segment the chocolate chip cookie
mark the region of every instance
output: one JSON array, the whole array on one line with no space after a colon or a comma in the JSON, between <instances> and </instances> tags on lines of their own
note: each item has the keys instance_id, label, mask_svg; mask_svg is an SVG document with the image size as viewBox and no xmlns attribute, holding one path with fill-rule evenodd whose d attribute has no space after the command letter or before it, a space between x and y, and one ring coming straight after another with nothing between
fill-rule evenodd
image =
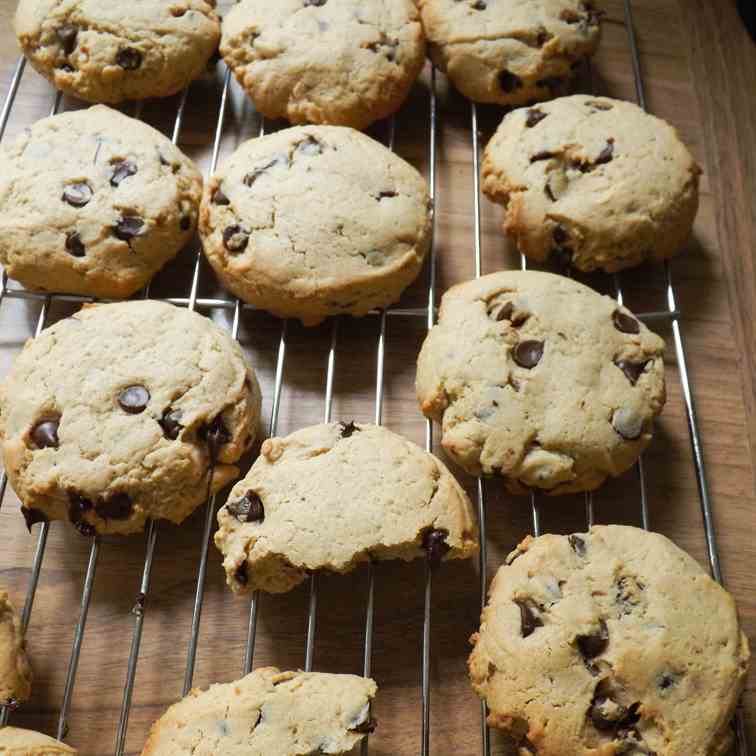
<instances>
[{"instance_id":1,"label":"chocolate chip cookie","mask_svg":"<svg viewBox=\"0 0 756 756\"><path fill-rule=\"evenodd\" d=\"M134 532L142 529L147 518L164 518L179 524L212 492L219 490L239 474L234 464L250 446L256 433L261 401L258 384L237 343L212 321L196 313L164 303L146 300L86 307L72 317L58 322L26 345L0 389L0 438L8 479L21 500L28 525L47 519L70 520L81 534Z\"/></svg>"},{"instance_id":2,"label":"chocolate chip cookie","mask_svg":"<svg viewBox=\"0 0 756 756\"><path fill-rule=\"evenodd\" d=\"M27 700L31 694L32 672L27 656L24 636L21 626L19 617L9 599L7 592L0 589L0 705L13 705ZM0 754L2 751L2 743L0 739ZM0 728L0 733L5 731Z\"/></svg>"},{"instance_id":3,"label":"chocolate chip cookie","mask_svg":"<svg viewBox=\"0 0 756 756\"><path fill-rule=\"evenodd\" d=\"M486 149L482 165L483 189L490 199L505 206L504 228L524 255L539 262L552 257L561 265L571 265L583 271L601 270L612 272L640 264L646 260L659 261L673 256L684 246L690 234L698 206L700 169L672 126L630 103L607 98L576 95L507 114Z\"/></svg>"},{"instance_id":4,"label":"chocolate chip cookie","mask_svg":"<svg viewBox=\"0 0 756 756\"><path fill-rule=\"evenodd\" d=\"M505 731L522 756L582 756L630 754L664 756L723 756L734 738L729 724L746 679L750 655L748 641L741 631L733 598L701 569L696 561L663 536L624 526L595 526L589 533L524 539L493 580L469 662L472 685L489 706L489 724Z\"/></svg>"},{"instance_id":5,"label":"chocolate chip cookie","mask_svg":"<svg viewBox=\"0 0 756 756\"><path fill-rule=\"evenodd\" d=\"M196 753L235 756L262 754L266 756L292 756L296 754L350 754L353 747L376 727L370 716L370 706L378 688L373 680L352 675L296 672L282 672L273 667L259 669L233 683L212 685L207 691L192 690L187 697L171 707L153 726L141 756L182 756Z\"/></svg>"},{"instance_id":6,"label":"chocolate chip cookie","mask_svg":"<svg viewBox=\"0 0 756 756\"><path fill-rule=\"evenodd\" d=\"M663 341L616 302L568 278L547 273L511 271L492 274L451 288L442 298L439 320L426 339L418 358L417 395L424 415L442 422L442 446L470 474L501 475L513 494L532 489L558 494L595 489L609 476L616 476L628 469L651 441L653 420L661 411L665 400Z\"/></svg>"},{"instance_id":7,"label":"chocolate chip cookie","mask_svg":"<svg viewBox=\"0 0 756 756\"><path fill-rule=\"evenodd\" d=\"M219 511L215 543L223 555L228 584L236 592L260 589L275 593L287 591L304 581L309 571L324 570L345 573L368 560L429 558L434 565L443 559L468 558L477 552L477 528L471 504L465 492L438 459L383 427L350 422L313 426L284 437L265 440L260 455L245 478L232 489L226 505Z\"/></svg>"},{"instance_id":8,"label":"chocolate chip cookie","mask_svg":"<svg viewBox=\"0 0 756 756\"><path fill-rule=\"evenodd\" d=\"M243 0L232 8L224 20L220 49L225 60L253 101L257 110L269 118L286 118L293 123L321 123L365 128L374 121L389 116L399 108L424 64L425 44L417 10L411 0L290 0Z\"/></svg>"},{"instance_id":9,"label":"chocolate chip cookie","mask_svg":"<svg viewBox=\"0 0 756 756\"><path fill-rule=\"evenodd\" d=\"M200 75L217 47L220 36L220 21L214 10L215 0L140 0L136 2L114 2L110 0L20 0L14 20L15 31L24 52L34 68L63 92L91 102L117 103L127 99L170 96L178 92Z\"/></svg>"},{"instance_id":10,"label":"chocolate chip cookie","mask_svg":"<svg viewBox=\"0 0 756 756\"><path fill-rule=\"evenodd\" d=\"M174 257L194 233L203 181L193 163L167 138L146 124L102 105L90 109L64 113L40 120L22 134L13 146L0 152L0 260L9 276L31 289L82 294L106 298L124 298L142 287L166 262Z\"/></svg>"},{"instance_id":11,"label":"chocolate chip cookie","mask_svg":"<svg viewBox=\"0 0 756 756\"><path fill-rule=\"evenodd\" d=\"M5 756L76 756L76 750L44 734L29 730L12 727L2 727L0 731L0 755Z\"/></svg>"},{"instance_id":12,"label":"chocolate chip cookie","mask_svg":"<svg viewBox=\"0 0 756 756\"><path fill-rule=\"evenodd\" d=\"M571 78L576 67L595 52L600 40L600 13L592 2L581 0L531 0L527 2L507 0L419 0L422 22L429 44L430 55L435 64L446 73L456 88L467 97L477 102L507 105L521 105L551 98Z\"/></svg>"},{"instance_id":13,"label":"chocolate chip cookie","mask_svg":"<svg viewBox=\"0 0 756 756\"><path fill-rule=\"evenodd\" d=\"M292 128L243 143L207 184L202 200L199 229L206 255L224 285L237 296L280 317L297 317L306 325L315 325L327 316L345 313L362 315L395 302L419 273L430 243L431 211L426 182L414 168L370 137L344 127L310 126Z\"/></svg>"}]
</instances>

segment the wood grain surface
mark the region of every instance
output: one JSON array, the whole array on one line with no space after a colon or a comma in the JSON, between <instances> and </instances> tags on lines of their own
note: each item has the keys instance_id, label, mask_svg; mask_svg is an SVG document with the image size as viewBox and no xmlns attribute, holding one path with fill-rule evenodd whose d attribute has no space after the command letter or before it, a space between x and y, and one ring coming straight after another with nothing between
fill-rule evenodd
<instances>
[{"instance_id":1,"label":"wood grain surface","mask_svg":"<svg viewBox=\"0 0 756 756\"><path fill-rule=\"evenodd\" d=\"M753 251L756 240L756 96L756 48L739 25L733 0L637 0L633 3L649 109L676 125L704 168L701 207L690 248L671 265L694 388L725 579L737 599L747 634L756 640L756 563L754 465L756 450L756 284ZM69 719L68 741L86 754L113 754L145 549L144 537L102 539ZM182 693L205 512L202 507L182 526L159 525L127 742L127 753L139 753L151 723ZM376 565L373 673L381 689L376 710L380 728L370 740L370 753L397 756L420 753L420 688L424 585L424 565ZM444 564L433 578L431 656L431 754L480 754L480 707L465 677L468 640L479 618L479 580L475 565ZM28 634L36 677L32 701L12 715L11 723L54 733L61 704L90 544L62 523L51 527ZM470 106L438 76L437 292L474 275L474 204ZM707 565L697 484L669 323L653 325L668 341L669 400L644 463L651 523ZM211 547L194 680L196 686L235 679L242 673L250 604L227 591L218 553ZM320 577L314 660L315 670L361 673L368 573L361 570L347 577ZM331 324L307 330L292 322L288 330L278 432L284 434L322 419ZM375 411L376 352L380 320L372 316L338 323L333 419L372 421ZM425 332L424 318L392 315L387 318L383 423L420 444L426 428L413 396L415 358ZM254 665L303 666L309 595L306 585L287 595L261 598ZM632 100L635 90L621 0L607 0L603 42L592 69L593 84L600 93ZM10 488L0 506L0 581L21 605L27 592L37 537L28 535ZM490 576L506 554L532 527L529 501L504 495L496 481L485 482ZM221 70L191 86L179 144L207 171L222 85ZM263 313L244 310L239 338L259 374L264 393L264 428L269 424L281 322ZM429 71L396 118L396 152L429 175ZM41 304L8 297L0 308L0 376L36 326ZM594 495L597 521L640 524L640 485L636 469ZM664 268L645 266L620 277L627 305L640 313L667 308ZM55 96L48 83L27 67L4 140L50 111ZM483 273L520 264L500 232L501 210L481 199ZM539 501L543 531L570 532L586 528L583 496ZM221 158L258 131L254 112L234 83L222 140ZM156 278L154 295L186 297L197 248L195 243ZM14 0L0 0L0 87L5 93L19 52L9 26ZM170 134L177 101L146 102L141 117ZM751 743L756 749L756 694L752 674L743 704ZM427 270L401 301L403 307L424 307L427 302ZM479 110L482 145L502 117L499 109ZM222 293L205 265L199 281L202 296ZM217 308L205 313L229 327L232 311ZM594 275L589 284L612 293L611 279ZM71 312L71 306L54 303L48 322ZM370 132L385 141L388 129L381 124ZM473 497L476 481L458 473ZM505 753L504 744L494 735L493 753ZM63 108L82 107L64 98ZM307 198L317 213L318 196Z\"/></svg>"}]
</instances>

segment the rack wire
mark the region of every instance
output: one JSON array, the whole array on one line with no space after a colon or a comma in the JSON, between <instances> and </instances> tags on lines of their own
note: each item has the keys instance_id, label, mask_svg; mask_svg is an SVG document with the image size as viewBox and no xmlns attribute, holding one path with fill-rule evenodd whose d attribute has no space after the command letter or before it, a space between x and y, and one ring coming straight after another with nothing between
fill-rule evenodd
<instances>
[{"instance_id":1,"label":"rack wire","mask_svg":"<svg viewBox=\"0 0 756 756\"><path fill-rule=\"evenodd\" d=\"M698 489L710 570L715 580L723 582L700 431L671 267L664 263L666 309L636 314L643 322L669 322L672 332ZM428 331L434 325L436 313L436 264L435 223L438 114L436 90L438 72L432 66L428 115L428 177L433 213L427 287L427 305L422 308L391 308L370 313L378 320L374 422L382 423L385 355L388 319L398 317L424 317ZM114 749L116 756L124 753L159 529L157 521L148 522L142 574L133 612L134 624ZM102 541L95 535L91 545L57 727L57 738L66 738L70 707ZM199 639L210 538L215 514L215 495L206 504L183 689L185 695L192 686ZM425 570L421 670L421 755L430 756L430 705L431 625L434 567L428 559ZM166 302L193 310L233 310L231 337L238 339L242 311L255 308L236 299L199 297L203 254L196 248L190 289L187 297L162 298ZM473 254L475 277L482 275L480 171L480 139L477 106L470 103L470 121L473 174L474 239ZM85 296L32 292L12 285L3 271L0 287L0 306L5 299L36 300L41 306L34 333L37 337L47 324L53 302L82 303L93 301ZM624 24L628 37L637 103L648 110L631 0L623 0ZM24 631L29 624L51 525L45 521L39 530L21 622ZM277 433L287 351L288 325L284 319L281 324L276 363L269 435ZM371 675L375 613L375 568L368 563L363 660L363 675ZM478 477L476 488L481 545L479 561L481 609L485 604L487 584L486 482ZM339 318L333 318L326 367L323 422L331 422L339 329ZM310 577L304 669L312 670L317 627L318 575ZM209 174L217 168L229 98L231 71L226 68L219 102ZM257 590L250 599L248 627L242 669L245 674L253 669L261 595ZM0 114L0 137L2 141L26 66L26 58L18 58ZM642 457L637 463L641 524L650 529L646 478ZM180 96L172 131L172 142L178 144L189 92L189 87ZM748 746L741 708L735 718L737 756L748 756ZM481 753L489 756L491 747L485 703L481 703ZM541 534L539 501L533 493L530 500L533 535ZM585 494L586 526L594 523L594 495ZM433 451L433 425L428 419L425 426L425 449ZM624 301L621 277L614 275L615 296L620 305ZM388 147L394 150L396 121L393 117L389 123ZM0 707L0 727L7 723L12 707ZM7 478L4 470L0 476L0 507L6 491ZM59 112L63 95L55 93L50 115ZM366 736L361 745L362 756L369 754L369 741ZM265 134L265 122L261 118L259 136ZM136 103L135 116L141 116L141 103ZM525 257L521 257L521 268L526 268ZM149 297L149 285L142 294Z\"/></svg>"}]
</instances>

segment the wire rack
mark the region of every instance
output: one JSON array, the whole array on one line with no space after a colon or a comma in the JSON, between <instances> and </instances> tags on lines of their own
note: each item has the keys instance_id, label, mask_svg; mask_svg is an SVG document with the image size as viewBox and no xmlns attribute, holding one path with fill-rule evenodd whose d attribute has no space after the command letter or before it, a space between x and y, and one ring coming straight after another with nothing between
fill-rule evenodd
<instances>
[{"instance_id":1,"label":"wire rack","mask_svg":"<svg viewBox=\"0 0 756 756\"><path fill-rule=\"evenodd\" d=\"M666 309L636 314L643 322L664 321L671 326L693 459L710 570L715 580L723 582L700 432L671 268L664 264ZM116 756L124 754L152 570L159 534L159 523L150 520L147 527L145 556L134 614L132 639L114 747ZM67 736L70 709L100 550L104 547L98 535L92 539L57 725L57 737L62 740ZM421 308L391 308L370 314L379 319L376 359L374 422L382 422L387 317L424 317L428 330L433 326L436 312L436 246L432 240L428 264L426 306ZM206 503L189 644L184 675L183 696L192 688L203 605L209 546L216 507L214 495ZM421 755L430 756L430 671L434 567L428 559L425 567L423 624L421 658ZM202 256L199 247L195 250L189 295L162 300L192 310L232 310L231 336L238 338L242 310L254 308L234 298L203 298L198 295L202 271ZM476 104L470 103L469 112L473 173L474 267L476 278L482 274L480 179L480 136ZM76 295L44 294L10 286L4 271L0 285L0 305L7 299L37 300L41 306L34 333L35 337L46 327L53 302L84 303L93 299ZM428 151L430 196L434 207L437 194L437 71L432 67L428 111ZM29 624L51 524L47 521L40 526L21 622L24 631ZM622 0L638 105L648 109L633 18L632 0ZM277 432L287 348L287 321L280 325L269 436ZM365 608L363 675L372 674L375 579L372 563L368 563L368 584ZM333 318L326 367L323 422L331 422L340 319ZM481 543L479 562L481 608L485 603L487 585L486 492L483 479L478 478L476 487ZM318 615L318 574L309 576L309 598L304 670L312 671ZM225 68L208 175L217 168L229 100L231 72ZM245 675L253 669L260 600L259 591L251 595L243 668ZM17 61L0 115L0 142L4 134L27 63L23 56ZM649 528L648 492L642 457L638 462L640 520L645 530ZM735 723L737 756L748 756L748 746L741 708L737 709ZM173 123L172 142L177 145L181 133L189 89L181 94ZM481 753L488 756L492 750L485 703L481 703ZM534 492L529 495L533 535L541 535L540 504ZM585 494L585 523L589 528L594 522L593 493ZM433 425L425 420L425 449L433 450ZM623 304L622 279L615 273L613 283L617 302ZM395 139L395 120L388 123L388 145L393 151ZM6 725L13 707L0 707L0 726ZM50 116L60 111L62 94L55 93ZM4 470L0 476L0 506L4 498L7 480ZM369 740L366 736L361 746L362 756L369 754ZM135 116L141 116L141 102L136 103ZM261 119L259 135L265 134L265 122ZM526 269L526 259L521 255L521 268ZM143 293L149 298L149 284Z\"/></svg>"}]
</instances>

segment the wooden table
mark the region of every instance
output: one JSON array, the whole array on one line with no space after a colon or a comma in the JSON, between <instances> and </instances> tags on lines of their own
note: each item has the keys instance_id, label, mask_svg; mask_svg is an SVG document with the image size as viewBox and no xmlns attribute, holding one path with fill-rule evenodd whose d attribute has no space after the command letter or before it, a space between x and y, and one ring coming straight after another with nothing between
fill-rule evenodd
<instances>
[{"instance_id":1,"label":"wooden table","mask_svg":"<svg viewBox=\"0 0 756 756\"><path fill-rule=\"evenodd\" d=\"M756 241L756 122L756 49L737 21L733 0L634 0L636 24L649 109L676 125L704 168L702 204L690 249L672 267L700 426L725 580L737 599L747 633L756 640L754 469L756 458L756 292L753 249ZM69 719L69 741L86 754L113 753L145 548L143 537L102 539ZM127 743L128 753L139 753L150 723L181 694L206 509L202 508L181 527L159 525ZM421 731L420 688L424 585L424 565L385 564L375 567L375 623L373 673L382 688L377 709L380 727L370 742L371 754L419 754ZM431 654L431 754L480 754L480 709L466 679L467 639L476 627L479 611L478 576L473 565L443 565L433 580ZM55 733L91 543L63 525L52 525L27 635L36 673L33 699L12 717L12 723ZM651 524L707 564L698 492L669 321L654 326L668 339L669 402L644 462ZM437 292L474 274L474 200L469 106L438 77ZM316 670L361 673L368 573L363 569L348 577L321 576L314 661ZM225 587L218 553L211 547L194 682L200 686L241 676L250 602L234 598ZM331 324L310 330L289 324L278 434L321 420ZM379 318L340 322L336 352L333 418L371 421L374 415L376 351ZM394 315L387 318L383 423L421 444L426 430L413 396L414 359L425 332L424 318ZM296 668L304 664L309 589L304 586L290 594L260 601L254 664ZM621 0L608 0L604 39L592 71L601 93L634 100L635 90ZM0 508L0 579L20 605L26 596L36 539L28 535L10 489ZM504 496L496 481L486 483L489 575L532 526L529 502ZM220 74L192 85L179 142L207 170L221 88ZM239 336L262 380L266 428L270 416L281 323L265 314L245 310ZM428 174L428 72L396 120L396 151ZM37 325L41 303L8 298L0 309L0 375ZM634 470L594 495L597 522L640 523L638 474ZM50 111L54 96L48 84L27 68L4 139ZM621 276L626 303L640 312L667 308L663 268L645 267ZM519 264L499 231L500 211L483 199L481 211L483 273ZM540 502L541 524L544 531L569 532L586 527L583 496ZM257 132L250 109L234 84L222 142L222 156ZM162 296L186 296L197 245L159 276L153 291ZM0 0L0 86L5 92L18 56L9 24L14 0ZM147 103L141 116L169 134L177 102ZM743 703L751 743L756 749L756 694L753 674ZM404 297L402 307L424 307L428 296L426 275ZM479 109L482 140L487 139L501 115L496 109ZM222 295L205 266L200 279L202 296ZM593 276L590 284L611 292L611 280ZM54 303L47 322L72 310ZM230 325L230 310L204 311ZM493 736L493 753L505 753L501 740ZM474 497L476 481L460 475Z\"/></svg>"}]
</instances>

